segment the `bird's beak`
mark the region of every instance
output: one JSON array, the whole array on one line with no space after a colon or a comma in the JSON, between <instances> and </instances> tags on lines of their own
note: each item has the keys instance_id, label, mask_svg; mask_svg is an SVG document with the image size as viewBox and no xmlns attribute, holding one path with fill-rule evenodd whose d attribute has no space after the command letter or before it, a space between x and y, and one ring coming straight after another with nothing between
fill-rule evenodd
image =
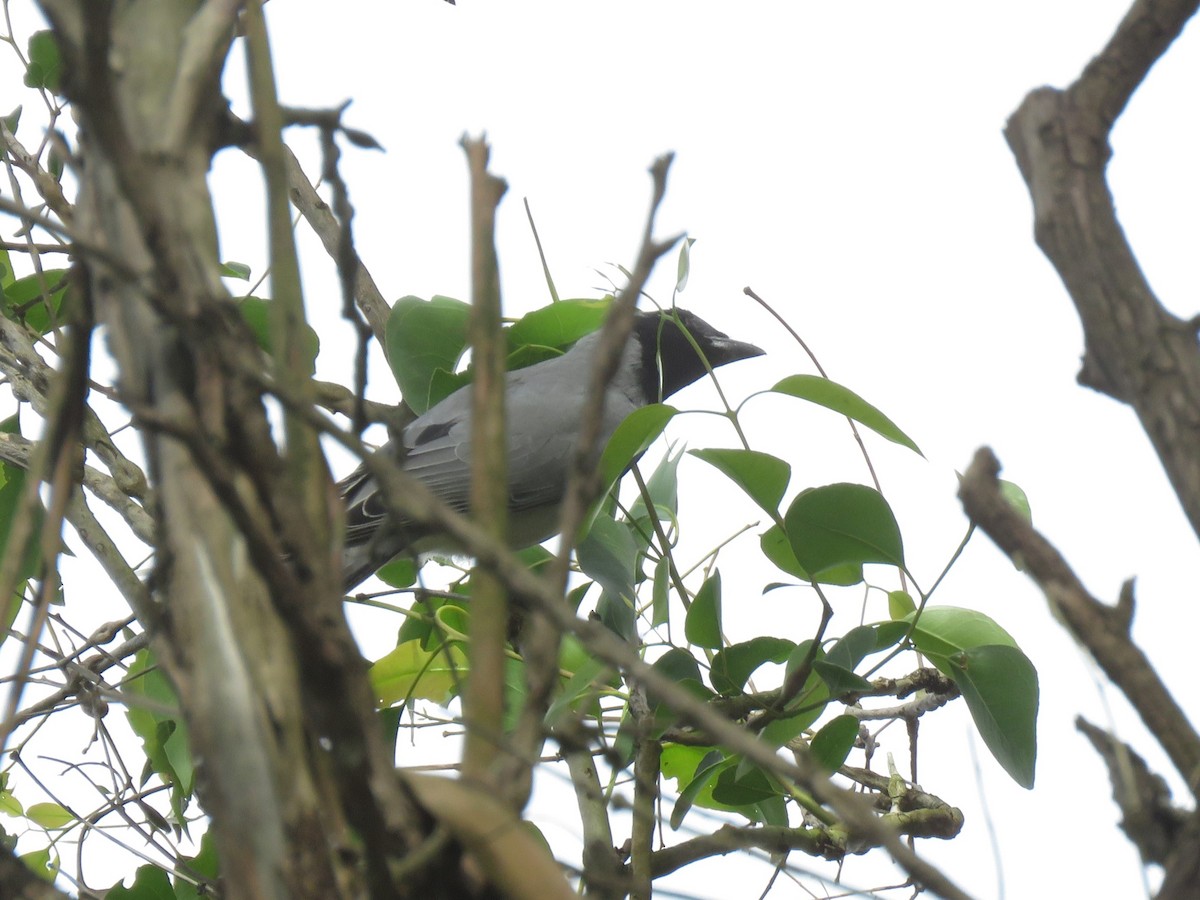
<instances>
[{"instance_id":1,"label":"bird's beak","mask_svg":"<svg viewBox=\"0 0 1200 900\"><path fill-rule=\"evenodd\" d=\"M708 349L707 354L709 365L714 368L730 363L746 359L765 355L765 351L755 345L730 339L725 337Z\"/></svg>"}]
</instances>

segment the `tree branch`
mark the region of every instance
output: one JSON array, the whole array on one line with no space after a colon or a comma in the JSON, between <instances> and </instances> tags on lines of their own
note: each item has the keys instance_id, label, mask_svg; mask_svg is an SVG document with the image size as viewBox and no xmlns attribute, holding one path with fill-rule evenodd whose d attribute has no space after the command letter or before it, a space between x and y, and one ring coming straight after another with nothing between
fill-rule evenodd
<instances>
[{"instance_id":1,"label":"tree branch","mask_svg":"<svg viewBox=\"0 0 1200 900\"><path fill-rule=\"evenodd\" d=\"M1044 87L1029 94L1006 126L1005 134L1032 196L1037 242L1058 271L1078 311L1084 329L1086 350L1079 381L1132 406L1155 448L1195 532L1200 536L1200 385L1200 363L1194 325L1170 314L1155 297L1119 224L1104 172L1111 153L1108 133L1132 93L1197 8L1197 0L1137 0L1102 53L1088 65L1078 81L1064 91Z\"/></svg>"}]
</instances>

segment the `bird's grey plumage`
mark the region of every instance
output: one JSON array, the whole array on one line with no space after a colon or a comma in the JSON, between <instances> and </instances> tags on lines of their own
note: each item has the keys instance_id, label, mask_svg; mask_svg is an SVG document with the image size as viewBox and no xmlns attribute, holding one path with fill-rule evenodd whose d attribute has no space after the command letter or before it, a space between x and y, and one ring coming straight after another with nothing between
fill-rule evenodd
<instances>
[{"instance_id":1,"label":"bird's grey plumage","mask_svg":"<svg viewBox=\"0 0 1200 900\"><path fill-rule=\"evenodd\" d=\"M557 508L562 495L594 365L600 332L585 336L563 355L508 373L506 384L506 429L508 437L509 541L515 547L525 547L549 538L556 532ZM703 376L707 369L669 312L637 312L634 328L606 394L600 433L601 449L628 413L665 398ZM407 425L398 442L390 442L378 451L392 454L404 469L455 510L467 511L469 494L471 391L468 385L452 394ZM408 523L392 518L373 478L361 467L339 484L347 509L343 567L345 589L351 589L393 557L405 551L425 549L417 542L428 536ZM713 367L762 354L760 348L728 338L688 311L674 311Z\"/></svg>"}]
</instances>

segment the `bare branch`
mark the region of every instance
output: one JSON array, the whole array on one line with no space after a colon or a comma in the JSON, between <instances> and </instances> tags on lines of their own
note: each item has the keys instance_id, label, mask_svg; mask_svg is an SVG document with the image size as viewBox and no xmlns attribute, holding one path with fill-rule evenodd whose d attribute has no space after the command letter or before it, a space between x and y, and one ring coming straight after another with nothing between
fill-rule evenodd
<instances>
[{"instance_id":1,"label":"bare branch","mask_svg":"<svg viewBox=\"0 0 1200 900\"><path fill-rule=\"evenodd\" d=\"M1004 132L1032 196L1037 243L1056 267L1076 307L1084 329L1086 349L1079 381L1132 406L1155 448L1195 532L1200 536L1200 397L1200 363L1194 326L1169 313L1154 295L1119 224L1104 172L1111 154L1109 131L1130 95L1198 7L1197 0L1137 0L1102 53L1089 65L1079 80L1064 92L1045 87L1031 93L1010 119Z\"/></svg>"}]
</instances>

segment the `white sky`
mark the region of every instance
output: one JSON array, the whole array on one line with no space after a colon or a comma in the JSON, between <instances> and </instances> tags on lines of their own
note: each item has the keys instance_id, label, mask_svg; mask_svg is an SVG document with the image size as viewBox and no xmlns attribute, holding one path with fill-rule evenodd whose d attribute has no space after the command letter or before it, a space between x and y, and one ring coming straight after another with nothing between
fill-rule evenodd
<instances>
[{"instance_id":1,"label":"white sky","mask_svg":"<svg viewBox=\"0 0 1200 900\"><path fill-rule=\"evenodd\" d=\"M924 448L928 463L879 440L869 444L919 579L931 584L965 528L952 476L982 443L995 447L1009 477L1027 490L1038 523L1099 597L1114 598L1123 579L1138 575L1140 605L1134 634L1187 702L1184 661L1194 652L1196 543L1131 412L1073 383L1082 347L1078 321L1054 272L1033 244L1029 201L1000 129L1027 91L1042 84L1066 85L1108 37L1127 4L1110 0L1026 0L986 6L953 2L864 3L492 2L322 3L292 0L268 4L281 97L292 106L330 106L353 99L346 122L373 134L388 152L344 151L359 251L389 300L406 294L468 296L466 169L458 138L485 129L493 145L493 169L511 185L500 215L499 249L506 309L517 315L549 300L520 200L529 197L561 296L593 296L611 263L631 264L650 195L646 167L664 150L677 152L658 234L685 230L694 238L692 282L679 300L723 330L766 347L769 356L722 372L726 392L738 397L811 367L791 342L740 290L749 284L787 316L834 376L883 409ZM922 786L963 809L968 821L959 839L918 848L980 898L999 896L981 792L997 832L1007 894L1012 897L1133 897L1143 893L1137 855L1119 832L1103 767L1072 725L1076 713L1116 728L1163 773L1168 767L1116 695L1105 690L1048 614L1037 590L979 537L935 599L985 611L1011 632L1040 670L1042 694L1037 788L1029 793L1012 784L977 740L978 777L972 767L969 718L962 703L921 723ZM1154 287L1174 312L1191 316L1197 289L1198 131L1190 91L1198 79L1196 36L1188 33L1137 95L1117 130L1111 175L1119 211ZM752 443L792 462L794 487L866 478L853 444L836 421L793 403L759 399L746 414ZM226 151L215 166L224 256L264 269L258 191L249 163ZM322 376L349 383L350 365L333 349L349 339L329 261L314 241L304 240L306 291L324 343ZM776 577L755 573L736 602L726 572L726 627L741 639L807 599L801 593L759 599L755 586ZM752 880L720 881L735 869L724 859L705 866L678 889L713 897L758 896L769 870L759 866ZM875 867L851 859L844 869L850 885L882 884ZM371 393L391 400L390 379L377 362ZM650 292L669 302L673 259ZM313 174L312 137L289 135ZM711 406L712 388L698 387L679 400ZM238 47L227 73L231 94L242 76ZM690 429L678 433L693 445L723 437ZM805 896L796 887L776 887L775 897Z\"/></svg>"}]
</instances>

